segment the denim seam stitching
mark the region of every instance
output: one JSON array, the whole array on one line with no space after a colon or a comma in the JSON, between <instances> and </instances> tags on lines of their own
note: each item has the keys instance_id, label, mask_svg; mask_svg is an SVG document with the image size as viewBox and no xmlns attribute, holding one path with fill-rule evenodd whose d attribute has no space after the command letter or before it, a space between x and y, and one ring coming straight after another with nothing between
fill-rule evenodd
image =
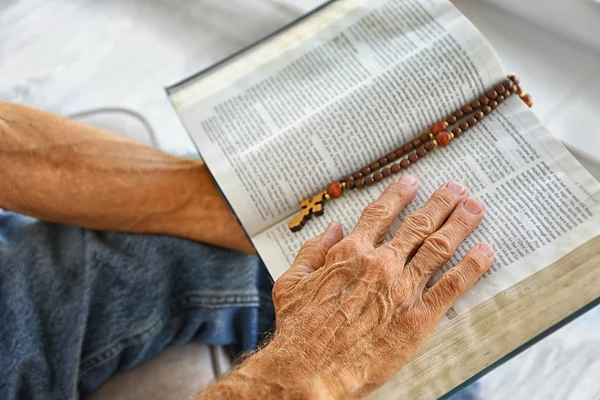
<instances>
[{"instance_id":1,"label":"denim seam stitching","mask_svg":"<svg viewBox=\"0 0 600 400\"><path fill-rule=\"evenodd\" d=\"M230 296L204 296L197 294L191 296L187 293L178 299L174 300L168 315L155 320L144 329L139 332L127 337L116 340L111 344L87 356L82 361L79 369L80 377L97 367L108 361L125 348L141 344L151 336L156 333L166 325L168 319L177 317L183 312L192 308L209 308L213 309L217 308L238 307L260 307L259 296L255 292L253 296L248 296L244 292L244 296L256 298L250 300L229 302L214 304L206 304L202 300L210 299L215 300L221 297L228 297ZM185 300L186 304L182 304Z\"/></svg>"},{"instance_id":2,"label":"denim seam stitching","mask_svg":"<svg viewBox=\"0 0 600 400\"><path fill-rule=\"evenodd\" d=\"M127 337L118 339L108 346L106 346L101 350L99 350L86 357L81 363L80 370L81 377L94 368L102 364L110 359L123 349L130 346L134 346L143 343L150 336L159 331L165 324L166 317L165 316L156 319L145 328L139 332Z\"/></svg>"}]
</instances>

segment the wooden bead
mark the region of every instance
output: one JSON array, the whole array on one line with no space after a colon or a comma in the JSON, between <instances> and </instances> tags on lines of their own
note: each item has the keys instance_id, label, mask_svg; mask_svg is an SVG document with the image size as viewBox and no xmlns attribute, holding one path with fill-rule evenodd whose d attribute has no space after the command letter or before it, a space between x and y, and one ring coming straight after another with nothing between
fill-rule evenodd
<instances>
[{"instance_id":1,"label":"wooden bead","mask_svg":"<svg viewBox=\"0 0 600 400\"><path fill-rule=\"evenodd\" d=\"M395 154L395 153L391 152L393 153L390 153L386 155L386 160L387 158L388 162L394 162L397 158Z\"/></svg>"},{"instance_id":2,"label":"wooden bead","mask_svg":"<svg viewBox=\"0 0 600 400\"><path fill-rule=\"evenodd\" d=\"M381 170L383 171L381 171L384 177L388 177L392 175L392 171L391 168L387 167L386 167Z\"/></svg>"},{"instance_id":3,"label":"wooden bead","mask_svg":"<svg viewBox=\"0 0 600 400\"><path fill-rule=\"evenodd\" d=\"M419 139L415 139L414 141L413 139L412 146L415 148L417 148L422 145L422 141Z\"/></svg>"},{"instance_id":4,"label":"wooden bead","mask_svg":"<svg viewBox=\"0 0 600 400\"><path fill-rule=\"evenodd\" d=\"M501 94L505 93L506 89L502 84L499 84L494 87L494 88L499 95L503 95Z\"/></svg>"},{"instance_id":5,"label":"wooden bead","mask_svg":"<svg viewBox=\"0 0 600 400\"><path fill-rule=\"evenodd\" d=\"M463 133L467 131L468 130L470 126L468 122L465 121L463 122L459 125L460 129L464 132Z\"/></svg>"},{"instance_id":6,"label":"wooden bead","mask_svg":"<svg viewBox=\"0 0 600 400\"><path fill-rule=\"evenodd\" d=\"M392 165L391 170L395 175L401 171L401 166L397 163L396 163Z\"/></svg>"},{"instance_id":7,"label":"wooden bead","mask_svg":"<svg viewBox=\"0 0 600 400\"><path fill-rule=\"evenodd\" d=\"M426 143L425 144L424 148L428 151L432 151L435 147L434 143L431 141L430 141Z\"/></svg>"},{"instance_id":8,"label":"wooden bead","mask_svg":"<svg viewBox=\"0 0 600 400\"><path fill-rule=\"evenodd\" d=\"M352 176L353 175L348 175L346 176L345 176L343 180L347 182L348 181L350 181L354 179Z\"/></svg>"},{"instance_id":9,"label":"wooden bead","mask_svg":"<svg viewBox=\"0 0 600 400\"><path fill-rule=\"evenodd\" d=\"M477 111L474 115L475 118L479 121L483 120L485 118L485 114L481 111Z\"/></svg>"},{"instance_id":10,"label":"wooden bead","mask_svg":"<svg viewBox=\"0 0 600 400\"><path fill-rule=\"evenodd\" d=\"M465 105L462 110L466 114L470 114L473 110L474 109L470 106L472 105Z\"/></svg>"},{"instance_id":11,"label":"wooden bead","mask_svg":"<svg viewBox=\"0 0 600 400\"><path fill-rule=\"evenodd\" d=\"M488 115L492 112L492 108L488 105L487 105L483 107L482 110L485 115Z\"/></svg>"},{"instance_id":12,"label":"wooden bead","mask_svg":"<svg viewBox=\"0 0 600 400\"><path fill-rule=\"evenodd\" d=\"M376 160L375 162L372 162L369 166L370 170L373 171L377 170L379 168L379 164Z\"/></svg>"},{"instance_id":13,"label":"wooden bead","mask_svg":"<svg viewBox=\"0 0 600 400\"><path fill-rule=\"evenodd\" d=\"M495 100L498 94L495 90L491 90L487 92L487 97L491 100Z\"/></svg>"},{"instance_id":14,"label":"wooden bead","mask_svg":"<svg viewBox=\"0 0 600 400\"><path fill-rule=\"evenodd\" d=\"M463 134L463 130L459 127L457 127L453 129L452 132L455 137L459 137Z\"/></svg>"},{"instance_id":15,"label":"wooden bead","mask_svg":"<svg viewBox=\"0 0 600 400\"><path fill-rule=\"evenodd\" d=\"M424 143L430 140L430 137L429 133L425 133L420 136L420 140Z\"/></svg>"},{"instance_id":16,"label":"wooden bead","mask_svg":"<svg viewBox=\"0 0 600 400\"><path fill-rule=\"evenodd\" d=\"M375 182L374 178L371 176L369 176L364 179L365 186L372 186Z\"/></svg>"},{"instance_id":17,"label":"wooden bead","mask_svg":"<svg viewBox=\"0 0 600 400\"><path fill-rule=\"evenodd\" d=\"M532 96L528 95L525 95L522 99L525 103L527 106L531 108L533 105L533 101Z\"/></svg>"},{"instance_id":18,"label":"wooden bead","mask_svg":"<svg viewBox=\"0 0 600 400\"><path fill-rule=\"evenodd\" d=\"M353 180L347 180L346 183L346 189L349 190L354 190L355 188L355 181Z\"/></svg>"},{"instance_id":19,"label":"wooden bead","mask_svg":"<svg viewBox=\"0 0 600 400\"><path fill-rule=\"evenodd\" d=\"M338 198L342 196L343 192L343 187L341 182L337 181L330 184L327 189L327 193L333 198Z\"/></svg>"},{"instance_id":20,"label":"wooden bead","mask_svg":"<svg viewBox=\"0 0 600 400\"><path fill-rule=\"evenodd\" d=\"M509 79L505 79L502 83L503 86L508 90L509 90L514 86L513 82Z\"/></svg>"},{"instance_id":21,"label":"wooden bead","mask_svg":"<svg viewBox=\"0 0 600 400\"><path fill-rule=\"evenodd\" d=\"M362 179L363 175L362 173L358 171L353 174L353 178L356 180Z\"/></svg>"},{"instance_id":22,"label":"wooden bead","mask_svg":"<svg viewBox=\"0 0 600 400\"><path fill-rule=\"evenodd\" d=\"M365 176L369 175L371 172L371 171L370 167L366 166L368 167L364 167L361 171L362 175Z\"/></svg>"},{"instance_id":23,"label":"wooden bead","mask_svg":"<svg viewBox=\"0 0 600 400\"><path fill-rule=\"evenodd\" d=\"M520 82L519 78L515 75L512 75L512 74L507 77L516 85L518 85Z\"/></svg>"},{"instance_id":24,"label":"wooden bead","mask_svg":"<svg viewBox=\"0 0 600 400\"><path fill-rule=\"evenodd\" d=\"M454 114L458 119L461 119L464 115L464 111L463 113L462 109L457 110Z\"/></svg>"},{"instance_id":25,"label":"wooden bead","mask_svg":"<svg viewBox=\"0 0 600 400\"><path fill-rule=\"evenodd\" d=\"M487 96L483 95L485 96L481 96L479 100L483 106L487 106L489 104L490 100Z\"/></svg>"},{"instance_id":26,"label":"wooden bead","mask_svg":"<svg viewBox=\"0 0 600 400\"><path fill-rule=\"evenodd\" d=\"M455 124L458 120L456 116L452 115L453 116L448 117L447 121L449 125L451 125Z\"/></svg>"},{"instance_id":27,"label":"wooden bead","mask_svg":"<svg viewBox=\"0 0 600 400\"><path fill-rule=\"evenodd\" d=\"M425 157L427 151L426 150L424 147L420 147L417 151L416 153L419 158L421 158Z\"/></svg>"},{"instance_id":28,"label":"wooden bead","mask_svg":"<svg viewBox=\"0 0 600 400\"><path fill-rule=\"evenodd\" d=\"M400 148L398 150L397 148L394 152L397 158L399 158L403 156L404 155L404 151Z\"/></svg>"},{"instance_id":29,"label":"wooden bead","mask_svg":"<svg viewBox=\"0 0 600 400\"><path fill-rule=\"evenodd\" d=\"M400 163L400 167L403 169L408 169L410 165L410 161L407 159L403 159Z\"/></svg>"},{"instance_id":30,"label":"wooden bead","mask_svg":"<svg viewBox=\"0 0 600 400\"><path fill-rule=\"evenodd\" d=\"M498 104L498 102L494 100L492 101L491 101L489 105L492 109L492 110L497 108Z\"/></svg>"},{"instance_id":31,"label":"wooden bead","mask_svg":"<svg viewBox=\"0 0 600 400\"><path fill-rule=\"evenodd\" d=\"M403 148L404 153L409 153L413 148L412 144L409 143L409 144L404 145Z\"/></svg>"},{"instance_id":32,"label":"wooden bead","mask_svg":"<svg viewBox=\"0 0 600 400\"><path fill-rule=\"evenodd\" d=\"M445 131L446 129L445 125L441 122L438 122L434 124L431 129L434 135L442 131Z\"/></svg>"},{"instance_id":33,"label":"wooden bead","mask_svg":"<svg viewBox=\"0 0 600 400\"><path fill-rule=\"evenodd\" d=\"M408 158L411 163L416 163L418 160L418 155L416 153L413 153L409 154Z\"/></svg>"},{"instance_id":34,"label":"wooden bead","mask_svg":"<svg viewBox=\"0 0 600 400\"><path fill-rule=\"evenodd\" d=\"M496 99L496 100L499 104L503 102L505 99L506 98L502 95L498 95Z\"/></svg>"},{"instance_id":35,"label":"wooden bead","mask_svg":"<svg viewBox=\"0 0 600 400\"><path fill-rule=\"evenodd\" d=\"M476 118L472 117L470 117L467 121L470 127L472 127L478 123L476 122L478 122Z\"/></svg>"},{"instance_id":36,"label":"wooden bead","mask_svg":"<svg viewBox=\"0 0 600 400\"><path fill-rule=\"evenodd\" d=\"M381 157L378 161L379 166L382 167L383 167L388 164L388 162L387 157Z\"/></svg>"},{"instance_id":37,"label":"wooden bead","mask_svg":"<svg viewBox=\"0 0 600 400\"><path fill-rule=\"evenodd\" d=\"M380 182L382 179L383 181L384 175L379 171L373 174L373 178L376 182Z\"/></svg>"},{"instance_id":38,"label":"wooden bead","mask_svg":"<svg viewBox=\"0 0 600 400\"><path fill-rule=\"evenodd\" d=\"M359 180L355 180L355 185L356 189L360 190L363 189L364 185L364 183L363 179L357 179Z\"/></svg>"},{"instance_id":39,"label":"wooden bead","mask_svg":"<svg viewBox=\"0 0 600 400\"><path fill-rule=\"evenodd\" d=\"M439 146L444 147L448 146L449 145L451 141L451 137L449 133L445 131L441 132L436 135L436 141Z\"/></svg>"},{"instance_id":40,"label":"wooden bead","mask_svg":"<svg viewBox=\"0 0 600 400\"><path fill-rule=\"evenodd\" d=\"M475 100L471 103L471 107L474 109L477 109L481 107L481 102L479 100Z\"/></svg>"}]
</instances>

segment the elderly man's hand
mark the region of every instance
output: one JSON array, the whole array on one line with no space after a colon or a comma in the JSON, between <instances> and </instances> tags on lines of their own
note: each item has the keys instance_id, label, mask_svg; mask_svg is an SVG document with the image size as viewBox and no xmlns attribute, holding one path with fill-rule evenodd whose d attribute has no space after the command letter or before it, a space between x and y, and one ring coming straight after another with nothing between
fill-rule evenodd
<instances>
[{"instance_id":1,"label":"elderly man's hand","mask_svg":"<svg viewBox=\"0 0 600 400\"><path fill-rule=\"evenodd\" d=\"M469 251L461 263L448 271L427 291L426 284L433 274L451 258L460 244L481 222L483 215L482 204L467 196L467 189L453 181L438 189L421 209L406 217L392 239L383 243L392 223L416 194L418 186L416 179L405 175L390 185L378 200L367 206L353 231L345 239L339 223L332 223L322 235L306 242L290 269L274 284L273 297L276 313L276 333L271 343L247 361L240 371L247 383L261 376L266 389L254 393L287 395L291 397L357 397L369 393L389 379L407 363L431 334L441 318L463 293L471 287L493 262L493 250L488 244L479 244Z\"/></svg>"}]
</instances>

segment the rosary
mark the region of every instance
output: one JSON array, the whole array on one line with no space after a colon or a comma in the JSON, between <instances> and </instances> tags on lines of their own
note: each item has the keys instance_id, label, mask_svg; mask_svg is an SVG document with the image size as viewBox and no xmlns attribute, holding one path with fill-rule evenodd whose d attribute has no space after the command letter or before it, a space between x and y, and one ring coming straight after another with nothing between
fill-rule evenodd
<instances>
[{"instance_id":1,"label":"rosary","mask_svg":"<svg viewBox=\"0 0 600 400\"><path fill-rule=\"evenodd\" d=\"M307 199L301 201L302 208L299 214L292 219L288 225L292 232L298 232L313 215L319 216L324 214L323 208L325 201L335 198L341 197L346 190L360 190L382 180L409 168L410 165L415 163L437 147L446 147L456 138L464 134L493 111L511 95L517 94L530 108L533 104L531 96L523 92L519 85L519 79L513 75L509 75L507 79L496 85L485 94L455 112L444 121L433 124L429 133L425 133L357 171L343 178L328 185L327 189Z\"/></svg>"}]
</instances>

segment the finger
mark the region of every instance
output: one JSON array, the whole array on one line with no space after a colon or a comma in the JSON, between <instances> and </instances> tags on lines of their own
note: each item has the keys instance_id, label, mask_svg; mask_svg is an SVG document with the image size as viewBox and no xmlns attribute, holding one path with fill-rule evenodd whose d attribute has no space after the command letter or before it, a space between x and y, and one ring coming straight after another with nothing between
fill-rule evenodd
<instances>
[{"instance_id":1,"label":"finger","mask_svg":"<svg viewBox=\"0 0 600 400\"><path fill-rule=\"evenodd\" d=\"M343 232L341 224L335 221L328 226L323 234L307 241L300 250L292 265L281 278L288 279L290 278L299 279L315 271L323 266L325 262L326 256L330 249L343 238Z\"/></svg>"},{"instance_id":2,"label":"finger","mask_svg":"<svg viewBox=\"0 0 600 400\"><path fill-rule=\"evenodd\" d=\"M363 212L351 235L357 236L374 246L379 245L385 238L393 221L397 218L400 213L414 198L418 189L418 183L417 179L409 175L402 175L386 188L379 198L367 206Z\"/></svg>"},{"instance_id":3,"label":"finger","mask_svg":"<svg viewBox=\"0 0 600 400\"><path fill-rule=\"evenodd\" d=\"M420 246L427 237L439 229L456 207L467 195L467 190L464 186L457 182L449 182L442 186L432 194L430 198L422 208L407 216L404 220L392 239L386 245L396 250L399 258L406 259Z\"/></svg>"},{"instance_id":4,"label":"finger","mask_svg":"<svg viewBox=\"0 0 600 400\"><path fill-rule=\"evenodd\" d=\"M429 308L430 312L441 318L472 285L489 269L493 262L494 256L494 252L491 246L485 242L477 245L468 252L463 261L443 274L441 278L423 295L423 299L425 306Z\"/></svg>"},{"instance_id":5,"label":"finger","mask_svg":"<svg viewBox=\"0 0 600 400\"><path fill-rule=\"evenodd\" d=\"M473 232L483 219L483 209L481 204L476 200L472 198L468 198L458 205L447 221L439 230L428 237L411 260L408 265L407 271L415 276L415 282L423 288L434 272L443 267L454 254L459 246L469 234Z\"/></svg>"}]
</instances>

